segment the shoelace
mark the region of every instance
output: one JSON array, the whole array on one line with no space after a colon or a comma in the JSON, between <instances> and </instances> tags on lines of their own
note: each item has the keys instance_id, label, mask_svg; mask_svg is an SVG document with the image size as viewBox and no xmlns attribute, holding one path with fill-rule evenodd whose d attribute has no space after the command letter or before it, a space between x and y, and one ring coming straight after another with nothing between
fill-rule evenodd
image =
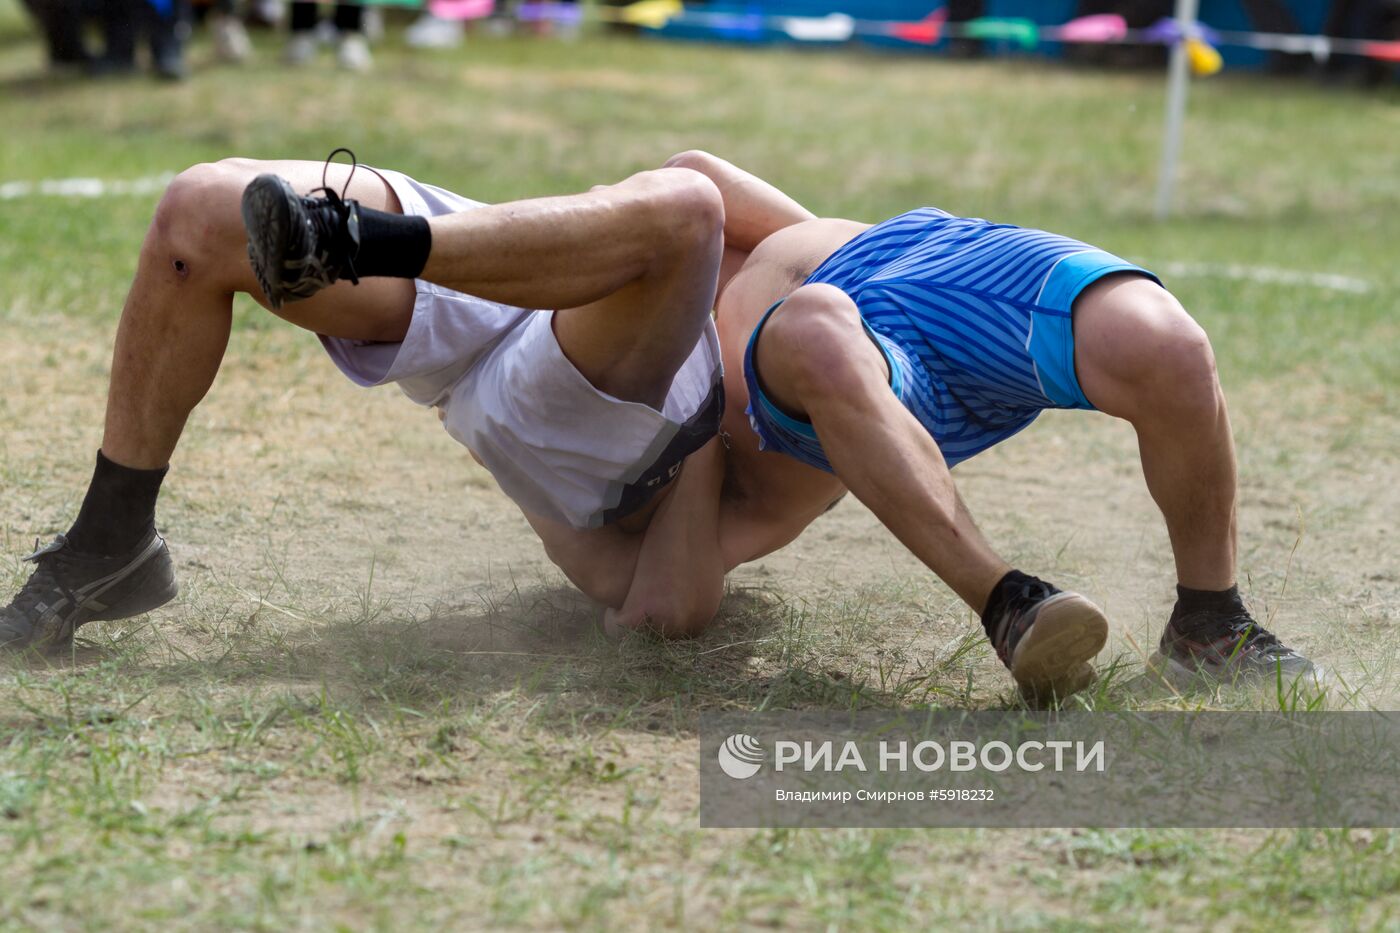
<instances>
[{"instance_id":1,"label":"shoelace","mask_svg":"<svg viewBox=\"0 0 1400 933\"><path fill-rule=\"evenodd\" d=\"M354 284L358 284L359 280L348 245L349 235L347 230L346 217L348 209L342 195L327 186L313 190L312 195L323 192L325 198L308 197L305 201L305 207L311 222L317 226L320 235L326 237L328 241L333 242L343 257L345 267L343 276Z\"/></svg>"},{"instance_id":2,"label":"shoelace","mask_svg":"<svg viewBox=\"0 0 1400 933\"><path fill-rule=\"evenodd\" d=\"M40 548L37 538L35 544L35 552L23 560L36 564L36 568L24 586L11 603L13 607L27 614L45 602L41 595L57 589L68 599L71 606L77 606L78 599L71 589L60 582L60 571L72 565L72 556L65 537L60 535L51 546Z\"/></svg>"},{"instance_id":3,"label":"shoelace","mask_svg":"<svg viewBox=\"0 0 1400 933\"><path fill-rule=\"evenodd\" d=\"M1245 608L1239 608L1223 618L1207 616L1203 624L1177 631L1187 637L1196 636L1217 644L1229 642L1229 653L1249 651L1256 651L1266 657L1290 654L1291 652L1273 633L1258 623Z\"/></svg>"},{"instance_id":4,"label":"shoelace","mask_svg":"<svg viewBox=\"0 0 1400 933\"><path fill-rule=\"evenodd\" d=\"M1233 637L1242 640L1241 650L1256 650L1268 655L1288 652L1288 650L1273 633L1263 627L1247 612L1231 615L1227 622L1228 629Z\"/></svg>"},{"instance_id":5,"label":"shoelace","mask_svg":"<svg viewBox=\"0 0 1400 933\"><path fill-rule=\"evenodd\" d=\"M324 191L338 201L343 200L355 173L358 168L358 160L353 151L345 147L337 147L326 157L323 166L322 186L317 190ZM328 186L328 174L329 168L339 153L344 153L348 155L351 161L351 170L341 191L338 195Z\"/></svg>"},{"instance_id":6,"label":"shoelace","mask_svg":"<svg viewBox=\"0 0 1400 933\"><path fill-rule=\"evenodd\" d=\"M307 205L308 212L322 232L342 241L348 237L345 221L347 211L345 198L359 164L354 151L346 147L337 147L324 160L321 187L313 190L310 195L324 194L325 203L312 203ZM350 171L341 190L337 193L328 183L329 168L340 153L346 154L350 160ZM354 284L360 283L349 249L341 249L345 257L345 276ZM388 186L388 181L381 173L371 167L365 167ZM339 246L344 247L345 243L341 242Z\"/></svg>"}]
</instances>

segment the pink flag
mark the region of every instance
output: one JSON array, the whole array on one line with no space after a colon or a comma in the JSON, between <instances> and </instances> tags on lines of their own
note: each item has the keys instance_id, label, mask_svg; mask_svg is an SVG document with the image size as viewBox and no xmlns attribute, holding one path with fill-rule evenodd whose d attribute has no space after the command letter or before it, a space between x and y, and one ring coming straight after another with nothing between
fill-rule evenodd
<instances>
[{"instance_id":1,"label":"pink flag","mask_svg":"<svg viewBox=\"0 0 1400 933\"><path fill-rule=\"evenodd\" d=\"M441 19L458 20L464 21L484 18L490 16L494 12L495 0L429 0L428 9L431 14Z\"/></svg>"},{"instance_id":2,"label":"pink flag","mask_svg":"<svg viewBox=\"0 0 1400 933\"><path fill-rule=\"evenodd\" d=\"M1372 58L1390 62L1400 62L1400 41L1389 41L1385 42L1368 42L1363 47L1363 53Z\"/></svg>"},{"instance_id":3,"label":"pink flag","mask_svg":"<svg viewBox=\"0 0 1400 933\"><path fill-rule=\"evenodd\" d=\"M1128 30L1127 22L1123 16L1116 14L1098 14L1081 17L1070 21L1055 29L1054 38L1066 42L1089 43L1117 42L1125 38Z\"/></svg>"}]
</instances>

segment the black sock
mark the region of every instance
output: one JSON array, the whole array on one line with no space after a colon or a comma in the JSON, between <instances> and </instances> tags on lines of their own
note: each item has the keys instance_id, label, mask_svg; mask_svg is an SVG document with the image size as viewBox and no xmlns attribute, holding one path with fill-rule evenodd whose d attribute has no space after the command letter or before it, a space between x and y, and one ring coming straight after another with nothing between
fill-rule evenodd
<instances>
[{"instance_id":1,"label":"black sock","mask_svg":"<svg viewBox=\"0 0 1400 933\"><path fill-rule=\"evenodd\" d=\"M78 517L66 536L74 549L84 553L116 556L132 549L154 528L154 511L161 484L169 467L152 470L133 469L111 461L99 450L93 476Z\"/></svg>"},{"instance_id":2,"label":"black sock","mask_svg":"<svg viewBox=\"0 0 1400 933\"><path fill-rule=\"evenodd\" d=\"M993 587L981 616L981 621L989 639L994 639L993 627L1000 619L1001 611L1010 595L1017 593L1025 584L1038 580L1013 568Z\"/></svg>"},{"instance_id":3,"label":"black sock","mask_svg":"<svg viewBox=\"0 0 1400 933\"><path fill-rule=\"evenodd\" d=\"M1172 621L1185 616L1204 611L1230 612L1243 606L1236 584L1224 590L1215 591L1197 590L1177 585L1178 598L1171 617Z\"/></svg>"},{"instance_id":4,"label":"black sock","mask_svg":"<svg viewBox=\"0 0 1400 933\"><path fill-rule=\"evenodd\" d=\"M363 277L379 276L405 278L416 278L422 273L431 249L431 229L425 217L390 213L367 208L361 205L359 209L359 247L352 261L356 274Z\"/></svg>"}]
</instances>

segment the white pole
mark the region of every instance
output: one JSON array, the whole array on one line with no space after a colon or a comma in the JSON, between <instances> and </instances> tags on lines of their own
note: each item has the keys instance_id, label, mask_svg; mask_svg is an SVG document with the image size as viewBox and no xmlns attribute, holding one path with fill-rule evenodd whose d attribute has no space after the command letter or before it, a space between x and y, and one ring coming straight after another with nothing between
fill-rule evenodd
<instances>
[{"instance_id":1,"label":"white pole","mask_svg":"<svg viewBox=\"0 0 1400 933\"><path fill-rule=\"evenodd\" d=\"M1189 86L1189 61L1184 40L1173 45L1170 55L1166 119L1155 211L1158 220L1166 219L1170 214ZM1198 11L1198 0L1176 0L1175 17L1179 29L1185 36L1193 33Z\"/></svg>"}]
</instances>

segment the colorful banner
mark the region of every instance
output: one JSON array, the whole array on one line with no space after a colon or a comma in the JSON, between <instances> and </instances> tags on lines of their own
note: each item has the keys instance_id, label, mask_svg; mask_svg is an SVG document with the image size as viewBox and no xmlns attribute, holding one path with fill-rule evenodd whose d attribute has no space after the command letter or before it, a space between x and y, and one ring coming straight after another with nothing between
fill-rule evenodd
<instances>
[{"instance_id":1,"label":"colorful banner","mask_svg":"<svg viewBox=\"0 0 1400 933\"><path fill-rule=\"evenodd\" d=\"M1207 77L1215 74L1223 69L1223 60L1219 52L1212 46L1198 38L1193 37L1186 40L1185 47L1189 66L1193 74L1199 77Z\"/></svg>"},{"instance_id":2,"label":"colorful banner","mask_svg":"<svg viewBox=\"0 0 1400 933\"><path fill-rule=\"evenodd\" d=\"M921 21L909 23L895 23L890 34L895 38L911 43L932 45L940 41L947 18L947 8L940 8Z\"/></svg>"},{"instance_id":3,"label":"colorful banner","mask_svg":"<svg viewBox=\"0 0 1400 933\"><path fill-rule=\"evenodd\" d=\"M1040 36L1039 27L1032 20L1021 18L1007 18L983 17L967 22L960 31L968 38L993 41L1005 41L1019 45L1025 49L1032 49L1038 44Z\"/></svg>"},{"instance_id":4,"label":"colorful banner","mask_svg":"<svg viewBox=\"0 0 1400 933\"><path fill-rule=\"evenodd\" d=\"M712 32L716 38L756 42L774 35L805 43L836 44L867 37L897 40L911 45L932 46L946 39L959 38L1008 43L1028 51L1042 43L1184 45L1193 75L1206 76L1218 73L1223 66L1219 45L1312 56L1322 62L1332 55L1354 55L1400 64L1400 42L1334 38L1318 35L1218 31L1198 22L1185 32L1174 18L1165 18L1145 28L1133 30L1119 14L1097 14L1077 18L1059 25L1042 26L1027 18L982 17L962 22L947 22L947 6L940 6L920 21L863 20L844 13L815 16L768 15L752 5L742 11L687 8L681 0L641 0L619 7L531 0L518 5L511 13L519 21L576 24L586 20L628 24L656 32L672 25ZM481 19L495 12L495 0L427 0L427 8L436 15L457 20ZM425 0L361 0L368 5L422 6ZM173 0L149 0L158 10L167 11Z\"/></svg>"},{"instance_id":5,"label":"colorful banner","mask_svg":"<svg viewBox=\"0 0 1400 933\"><path fill-rule=\"evenodd\" d=\"M639 0L641 1L621 8L621 21L625 23L651 29L661 29L672 19L683 14L684 10L681 0Z\"/></svg>"},{"instance_id":6,"label":"colorful banner","mask_svg":"<svg viewBox=\"0 0 1400 933\"><path fill-rule=\"evenodd\" d=\"M1051 27L1051 34L1044 37L1067 43L1113 43L1122 42L1128 34L1127 20L1119 14L1095 14L1073 20L1059 27Z\"/></svg>"},{"instance_id":7,"label":"colorful banner","mask_svg":"<svg viewBox=\"0 0 1400 933\"><path fill-rule=\"evenodd\" d=\"M427 9L432 15L442 19L464 21L474 20L489 17L495 10L495 0L428 0Z\"/></svg>"},{"instance_id":8,"label":"colorful banner","mask_svg":"<svg viewBox=\"0 0 1400 933\"><path fill-rule=\"evenodd\" d=\"M827 16L818 18L804 17L788 17L783 20L783 31L795 40L809 42L847 42L855 35L856 21L848 15L840 13L834 13Z\"/></svg>"}]
</instances>

